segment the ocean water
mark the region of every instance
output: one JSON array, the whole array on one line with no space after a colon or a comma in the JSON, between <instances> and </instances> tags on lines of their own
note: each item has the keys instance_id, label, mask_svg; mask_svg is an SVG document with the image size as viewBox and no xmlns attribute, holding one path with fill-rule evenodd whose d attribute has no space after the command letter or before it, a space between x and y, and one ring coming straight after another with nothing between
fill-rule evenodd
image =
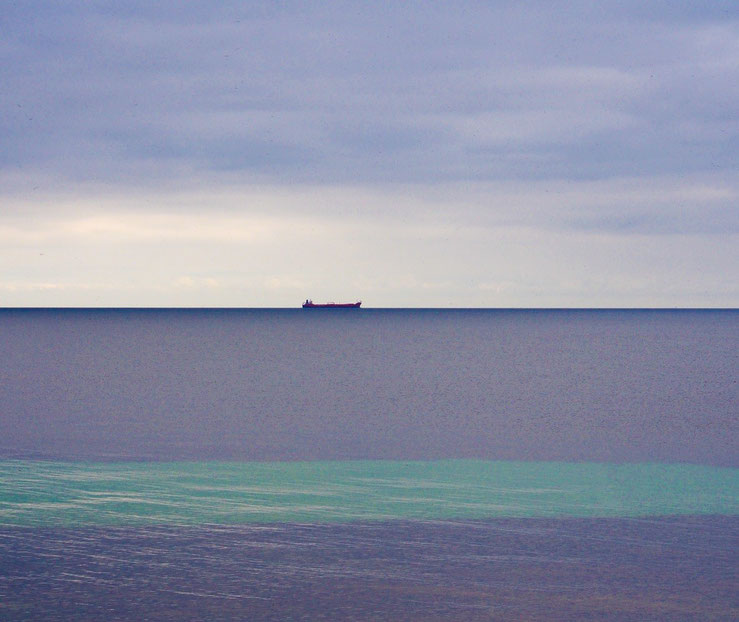
<instances>
[{"instance_id":1,"label":"ocean water","mask_svg":"<svg viewBox=\"0 0 739 622\"><path fill-rule=\"evenodd\" d=\"M739 514L739 480L736 469L697 465L504 462L469 460L425 462L368 461L245 463L192 462L188 463L73 463L18 461L0 462L0 481L4 483L0 504L0 525L27 526L132 525L168 524L181 525L299 522L309 523L404 520L484 519L498 517L646 517L669 515Z\"/></svg>"},{"instance_id":2,"label":"ocean water","mask_svg":"<svg viewBox=\"0 0 739 622\"><path fill-rule=\"evenodd\" d=\"M581 618L617 620L725 620L739 618L739 477L737 373L739 313L735 311L395 310L3 310L0 317L0 620L170 619L175 620L564 620Z\"/></svg>"}]
</instances>

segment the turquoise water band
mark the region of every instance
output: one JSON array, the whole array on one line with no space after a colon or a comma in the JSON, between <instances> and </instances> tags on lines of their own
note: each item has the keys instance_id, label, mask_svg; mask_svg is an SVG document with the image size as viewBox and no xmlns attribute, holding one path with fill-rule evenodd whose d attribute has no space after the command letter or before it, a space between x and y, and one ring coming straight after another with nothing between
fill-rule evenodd
<instances>
[{"instance_id":1,"label":"turquoise water band","mask_svg":"<svg viewBox=\"0 0 739 622\"><path fill-rule=\"evenodd\" d=\"M101 463L0 460L0 526L55 526L303 522L310 523L405 519L479 519L497 517L640 517L694 514L739 514L739 469L683 464L620 464L454 460L423 462L381 461L244 463L230 462L151 462Z\"/></svg>"}]
</instances>

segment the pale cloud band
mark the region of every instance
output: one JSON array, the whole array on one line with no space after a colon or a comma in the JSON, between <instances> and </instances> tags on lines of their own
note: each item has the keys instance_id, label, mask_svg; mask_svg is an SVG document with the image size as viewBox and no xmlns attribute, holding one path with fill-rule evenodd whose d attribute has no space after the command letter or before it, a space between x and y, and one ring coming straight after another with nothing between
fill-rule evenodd
<instances>
[{"instance_id":1,"label":"pale cloud band","mask_svg":"<svg viewBox=\"0 0 739 622\"><path fill-rule=\"evenodd\" d=\"M104 198L34 201L32 205L14 204L0 224L4 280L0 284L10 304L71 304L128 306L293 306L306 297L366 297L376 306L582 306L595 299L594 306L621 306L624 298L639 306L723 306L738 294L734 282L720 278L726 265L736 259L736 233L728 230L737 191L725 184L674 182L664 197L658 191L665 181L651 185L632 179L520 188L509 186L413 188L381 189L328 187L237 189L215 193L153 193L138 197L110 195ZM629 214L622 205L645 206L684 199L693 211L669 226L638 220L650 211ZM714 222L700 222L701 214L718 213ZM35 218L24 216L35 210L44 216Z\"/></svg>"}]
</instances>

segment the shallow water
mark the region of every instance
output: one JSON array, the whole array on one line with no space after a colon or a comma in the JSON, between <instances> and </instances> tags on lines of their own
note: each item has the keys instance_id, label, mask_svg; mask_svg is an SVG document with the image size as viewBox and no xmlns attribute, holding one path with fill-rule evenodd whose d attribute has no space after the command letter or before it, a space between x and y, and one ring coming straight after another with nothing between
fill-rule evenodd
<instances>
[{"instance_id":1,"label":"shallow water","mask_svg":"<svg viewBox=\"0 0 739 622\"><path fill-rule=\"evenodd\" d=\"M0 525L53 526L175 524L221 524L295 522L311 523L405 519L461 519L501 517L586 517L739 514L739 469L692 465L494 462L475 460L453 460L429 462L366 461L287 463L79 463L11 460L0 462Z\"/></svg>"}]
</instances>

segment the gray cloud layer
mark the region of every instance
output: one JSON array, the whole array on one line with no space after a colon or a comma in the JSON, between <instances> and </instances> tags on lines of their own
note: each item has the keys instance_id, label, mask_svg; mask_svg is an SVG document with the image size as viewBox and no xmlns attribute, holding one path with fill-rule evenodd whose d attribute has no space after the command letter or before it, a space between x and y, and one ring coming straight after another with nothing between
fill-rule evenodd
<instances>
[{"instance_id":1,"label":"gray cloud layer","mask_svg":"<svg viewBox=\"0 0 739 622\"><path fill-rule=\"evenodd\" d=\"M592 179L615 176L735 170L738 149L739 11L733 3L710 3L699 10L687 3L625 3L454 3L448 4L376 3L280 3L268 9L243 3L129 3L42 3L4 7L3 82L3 167L46 168L72 179L139 180L233 171L257 179L316 182L480 180L550 178Z\"/></svg>"}]
</instances>

